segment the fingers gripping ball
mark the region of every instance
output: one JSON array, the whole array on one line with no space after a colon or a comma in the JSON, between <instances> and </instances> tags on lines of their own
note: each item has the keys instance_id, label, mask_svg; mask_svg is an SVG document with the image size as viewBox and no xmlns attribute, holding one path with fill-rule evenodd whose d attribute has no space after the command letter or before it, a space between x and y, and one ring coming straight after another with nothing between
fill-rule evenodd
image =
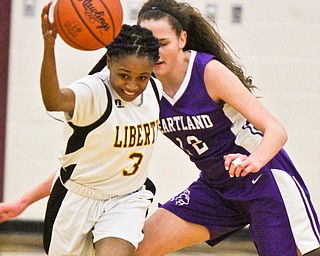
<instances>
[{"instance_id":1,"label":"fingers gripping ball","mask_svg":"<svg viewBox=\"0 0 320 256\"><path fill-rule=\"evenodd\" d=\"M123 21L123 12L120 0L57 0L54 7L53 18L54 16L54 24L57 32L65 43L74 48L81 50L90 51L99 49L104 47L112 42L114 38L118 35L121 29Z\"/></svg>"}]
</instances>

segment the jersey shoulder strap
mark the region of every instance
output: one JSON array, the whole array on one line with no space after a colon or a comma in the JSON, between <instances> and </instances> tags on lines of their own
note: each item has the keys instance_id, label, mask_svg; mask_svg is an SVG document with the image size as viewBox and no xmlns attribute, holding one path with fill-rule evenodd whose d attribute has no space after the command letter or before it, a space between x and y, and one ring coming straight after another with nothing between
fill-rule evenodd
<instances>
[{"instance_id":1,"label":"jersey shoulder strap","mask_svg":"<svg viewBox=\"0 0 320 256\"><path fill-rule=\"evenodd\" d=\"M150 81L152 85L154 91L159 105L160 105L160 97L159 92L157 88L156 84L153 78L151 77L150 76Z\"/></svg>"}]
</instances>

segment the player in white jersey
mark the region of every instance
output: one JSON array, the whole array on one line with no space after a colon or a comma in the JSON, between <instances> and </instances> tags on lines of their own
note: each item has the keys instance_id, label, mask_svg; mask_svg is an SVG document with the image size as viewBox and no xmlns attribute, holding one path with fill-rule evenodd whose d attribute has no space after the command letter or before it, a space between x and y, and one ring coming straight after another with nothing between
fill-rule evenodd
<instances>
[{"instance_id":1,"label":"player in white jersey","mask_svg":"<svg viewBox=\"0 0 320 256\"><path fill-rule=\"evenodd\" d=\"M44 39L44 52L40 80L43 101L47 111L60 111L65 113L64 137L65 143L59 156L61 169L51 191L46 212L44 234L44 247L48 255L94 255L98 256L107 255L128 256L132 254L143 237L142 230L148 208L154 195L143 186L146 180L149 161L152 154L157 135L159 112L159 92L161 95L161 85L157 80L150 79L153 67L159 58L159 44L150 31L137 26L123 25L120 35L107 47L107 67L100 72L80 79L66 87L60 88L56 71L54 49L56 34L48 18L50 3L44 7L42 14L42 31Z\"/></svg>"}]
</instances>

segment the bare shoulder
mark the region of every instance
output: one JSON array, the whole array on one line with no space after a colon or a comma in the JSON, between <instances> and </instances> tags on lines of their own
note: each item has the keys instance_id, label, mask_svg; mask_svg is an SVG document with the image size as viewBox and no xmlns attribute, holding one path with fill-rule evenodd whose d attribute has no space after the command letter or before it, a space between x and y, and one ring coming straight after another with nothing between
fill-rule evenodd
<instances>
[{"instance_id":1,"label":"bare shoulder","mask_svg":"<svg viewBox=\"0 0 320 256\"><path fill-rule=\"evenodd\" d=\"M235 92L239 93L238 90L242 91L246 90L241 82L236 75L231 72L228 68L218 61L213 59L207 65L204 72L204 81L208 92L212 99L217 102L226 101L226 95L231 95L235 93Z\"/></svg>"}]
</instances>

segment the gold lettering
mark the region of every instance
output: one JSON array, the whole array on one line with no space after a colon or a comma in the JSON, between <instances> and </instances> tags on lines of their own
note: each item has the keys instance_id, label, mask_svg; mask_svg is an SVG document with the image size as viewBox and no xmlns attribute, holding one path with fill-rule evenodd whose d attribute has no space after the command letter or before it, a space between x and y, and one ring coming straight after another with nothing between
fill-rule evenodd
<instances>
[{"instance_id":1,"label":"gold lettering","mask_svg":"<svg viewBox=\"0 0 320 256\"><path fill-rule=\"evenodd\" d=\"M127 136L128 126L125 126L124 129L125 130L124 135L124 139L125 139L123 147L127 147Z\"/></svg>"},{"instance_id":2,"label":"gold lettering","mask_svg":"<svg viewBox=\"0 0 320 256\"><path fill-rule=\"evenodd\" d=\"M114 147L121 147L122 146L122 142L123 141L119 140L119 128L121 127L117 126L116 127L116 135L114 145Z\"/></svg>"},{"instance_id":3,"label":"gold lettering","mask_svg":"<svg viewBox=\"0 0 320 256\"><path fill-rule=\"evenodd\" d=\"M157 136L158 129L159 125L159 120L156 120L149 123L127 126L122 127L118 126L115 127L115 134L114 147L121 148L128 148L142 146L146 146L155 143Z\"/></svg>"},{"instance_id":4,"label":"gold lettering","mask_svg":"<svg viewBox=\"0 0 320 256\"><path fill-rule=\"evenodd\" d=\"M141 140L142 136L142 127L139 123L139 125L137 125L137 146L142 146L143 142L142 138Z\"/></svg>"},{"instance_id":5,"label":"gold lettering","mask_svg":"<svg viewBox=\"0 0 320 256\"><path fill-rule=\"evenodd\" d=\"M130 136L129 139L129 143L128 147L133 147L135 145L136 139L136 128L134 126L130 126L130 130L129 135Z\"/></svg>"},{"instance_id":6,"label":"gold lettering","mask_svg":"<svg viewBox=\"0 0 320 256\"><path fill-rule=\"evenodd\" d=\"M145 141L144 145L149 145L150 143L150 125L147 123L142 126L144 126L145 136Z\"/></svg>"}]
</instances>

